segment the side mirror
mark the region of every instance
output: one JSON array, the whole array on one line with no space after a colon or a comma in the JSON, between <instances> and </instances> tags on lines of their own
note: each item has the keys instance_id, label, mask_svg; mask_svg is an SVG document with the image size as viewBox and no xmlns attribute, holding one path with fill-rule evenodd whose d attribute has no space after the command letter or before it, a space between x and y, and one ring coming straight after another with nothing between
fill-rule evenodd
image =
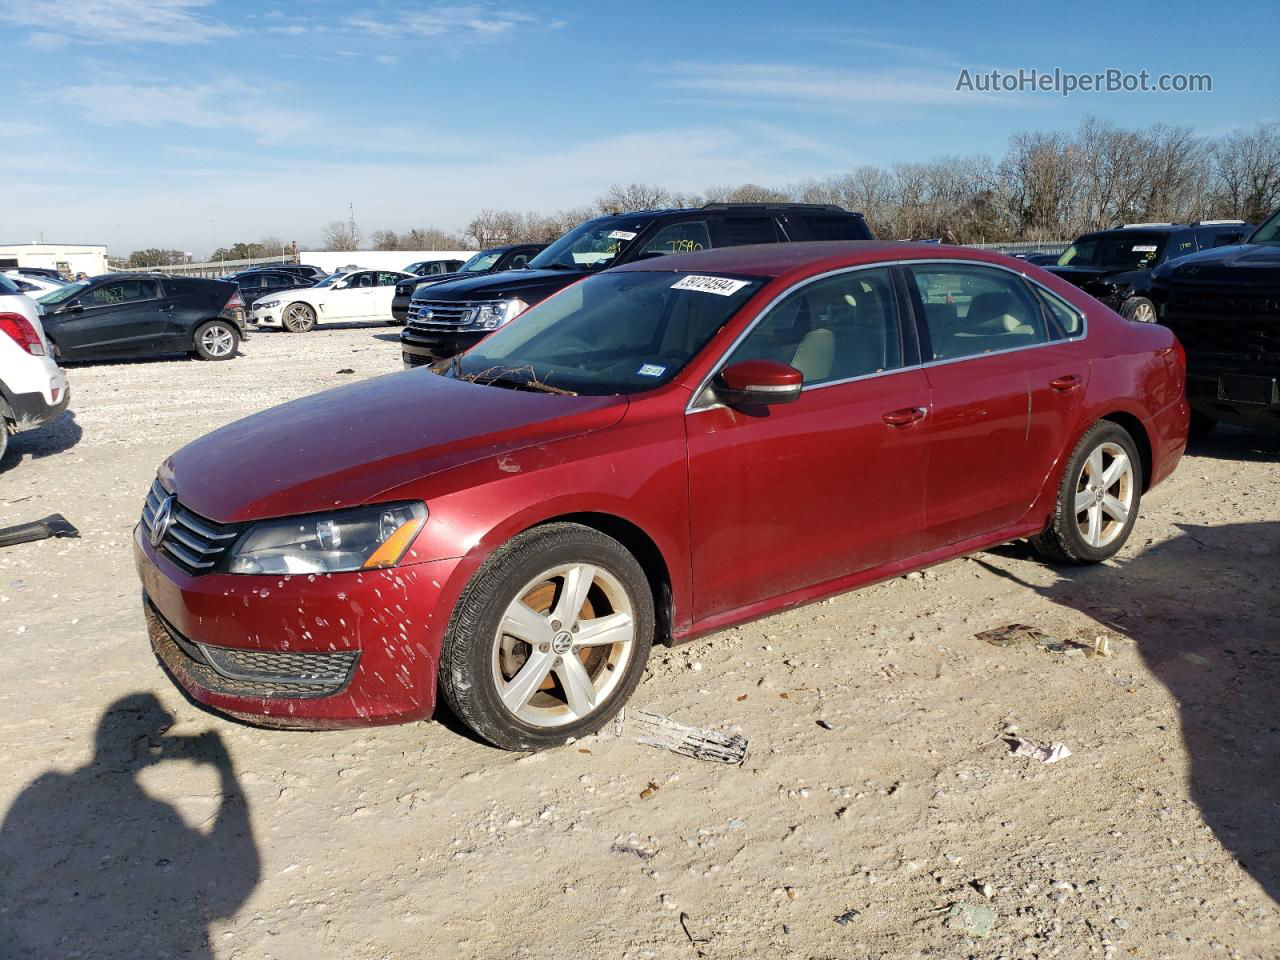
<instances>
[{"instance_id":1,"label":"side mirror","mask_svg":"<svg viewBox=\"0 0 1280 960\"><path fill-rule=\"evenodd\" d=\"M733 364L720 372L716 378L714 388L717 400L731 406L750 406L769 405L794 402L800 396L804 378L802 373L793 367L772 360L750 360Z\"/></svg>"},{"instance_id":2,"label":"side mirror","mask_svg":"<svg viewBox=\"0 0 1280 960\"><path fill-rule=\"evenodd\" d=\"M350 286L350 282L347 280L343 280L333 284L332 289L336 290L345 289Z\"/></svg>"},{"instance_id":3,"label":"side mirror","mask_svg":"<svg viewBox=\"0 0 1280 960\"><path fill-rule=\"evenodd\" d=\"M81 302L77 299L67 304L63 309L62 312L69 313L79 313L83 312L84 308Z\"/></svg>"}]
</instances>

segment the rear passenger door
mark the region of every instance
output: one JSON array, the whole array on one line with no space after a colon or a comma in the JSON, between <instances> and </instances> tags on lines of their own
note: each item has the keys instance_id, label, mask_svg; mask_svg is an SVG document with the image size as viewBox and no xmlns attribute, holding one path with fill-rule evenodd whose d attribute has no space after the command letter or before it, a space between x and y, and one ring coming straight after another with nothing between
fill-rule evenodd
<instances>
[{"instance_id":1,"label":"rear passenger door","mask_svg":"<svg viewBox=\"0 0 1280 960\"><path fill-rule=\"evenodd\" d=\"M925 500L928 549L935 549L1010 528L1027 512L1053 462L1065 418L1061 404L1080 403L1089 368L1083 357L1045 352L1053 339L1041 304L1021 276L1012 271L976 263L928 262L908 266L932 403L928 428L929 454ZM1062 377L1061 392L1049 384Z\"/></svg>"}]
</instances>

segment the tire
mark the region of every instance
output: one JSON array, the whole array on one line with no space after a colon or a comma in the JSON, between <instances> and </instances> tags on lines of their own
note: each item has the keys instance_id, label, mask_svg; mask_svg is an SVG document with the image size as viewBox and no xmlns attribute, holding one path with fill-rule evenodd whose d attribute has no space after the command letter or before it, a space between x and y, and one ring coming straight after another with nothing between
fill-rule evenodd
<instances>
[{"instance_id":1,"label":"tire","mask_svg":"<svg viewBox=\"0 0 1280 960\"><path fill-rule=\"evenodd\" d=\"M210 361L228 360L236 355L240 341L240 333L233 322L221 320L213 320L200 325L196 330L194 336L194 352L200 359Z\"/></svg>"},{"instance_id":2,"label":"tire","mask_svg":"<svg viewBox=\"0 0 1280 960\"><path fill-rule=\"evenodd\" d=\"M1150 299L1140 296L1135 296L1127 299L1123 302L1119 311L1128 321L1154 323L1158 322L1158 317L1154 303Z\"/></svg>"},{"instance_id":3,"label":"tire","mask_svg":"<svg viewBox=\"0 0 1280 960\"><path fill-rule=\"evenodd\" d=\"M439 675L440 691L453 713L481 738L502 749L524 751L544 749L596 731L618 712L640 681L654 640L654 605L648 579L634 556L615 540L591 528L571 523L553 523L526 531L499 548L473 577L453 611L442 647ZM576 641L593 630L595 643L578 645Z\"/></svg>"},{"instance_id":4,"label":"tire","mask_svg":"<svg viewBox=\"0 0 1280 960\"><path fill-rule=\"evenodd\" d=\"M397 327L404 326L406 322L393 317L393 318L385 322L390 326Z\"/></svg>"},{"instance_id":5,"label":"tire","mask_svg":"<svg viewBox=\"0 0 1280 960\"><path fill-rule=\"evenodd\" d=\"M1103 420L1094 424L1079 441L1068 459L1057 497L1052 520L1045 530L1031 539L1033 547L1045 558L1054 562L1078 564L1100 563L1112 557L1123 547L1137 519L1143 486L1142 465L1134 440L1126 430L1114 422ZM1102 488L1094 479L1100 464L1103 483L1116 470L1113 481ZM1122 454L1127 462L1117 467Z\"/></svg>"},{"instance_id":6,"label":"tire","mask_svg":"<svg viewBox=\"0 0 1280 960\"><path fill-rule=\"evenodd\" d=\"M294 302L281 311L281 319L282 327L287 331L293 333L304 333L315 329L317 318L314 308L304 302Z\"/></svg>"},{"instance_id":7,"label":"tire","mask_svg":"<svg viewBox=\"0 0 1280 960\"><path fill-rule=\"evenodd\" d=\"M1194 440L1206 439L1218 427L1218 421L1209 416L1194 410L1190 414L1189 433L1189 439Z\"/></svg>"},{"instance_id":8,"label":"tire","mask_svg":"<svg viewBox=\"0 0 1280 960\"><path fill-rule=\"evenodd\" d=\"M4 462L10 438L8 424L3 415L0 415L0 469L4 469ZM0 407L4 403L0 400Z\"/></svg>"}]
</instances>

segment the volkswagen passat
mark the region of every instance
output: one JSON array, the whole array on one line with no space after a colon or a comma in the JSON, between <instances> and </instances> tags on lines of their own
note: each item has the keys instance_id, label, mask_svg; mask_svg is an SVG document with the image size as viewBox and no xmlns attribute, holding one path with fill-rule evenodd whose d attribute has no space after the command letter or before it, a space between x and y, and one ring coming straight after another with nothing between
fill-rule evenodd
<instances>
[{"instance_id":1,"label":"volkswagen passat","mask_svg":"<svg viewBox=\"0 0 1280 960\"><path fill-rule=\"evenodd\" d=\"M402 721L431 716L439 695L478 734L500 747L533 750L593 731L635 690L653 642L671 643L1016 538L1028 538L1051 561L1094 564L1116 554L1134 527L1142 494L1171 473L1185 447L1184 355L1173 335L1161 326L1131 323L1039 268L997 255L959 248L868 243L825 243L731 248L640 262L589 277L550 298L444 367L404 372L312 396L247 418L191 443L164 461L145 505L134 543L152 646L171 675L197 702L268 725L327 726Z\"/></svg>"}]
</instances>

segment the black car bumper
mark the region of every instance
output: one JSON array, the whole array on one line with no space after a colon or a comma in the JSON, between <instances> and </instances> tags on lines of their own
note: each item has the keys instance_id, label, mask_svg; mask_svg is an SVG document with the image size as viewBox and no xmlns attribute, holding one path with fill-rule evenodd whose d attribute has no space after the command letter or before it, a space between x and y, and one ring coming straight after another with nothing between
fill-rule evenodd
<instances>
[{"instance_id":1,"label":"black car bumper","mask_svg":"<svg viewBox=\"0 0 1280 960\"><path fill-rule=\"evenodd\" d=\"M401 335L402 357L406 368L421 366L452 357L467 350L488 335L488 331L475 332L441 333L425 333L417 332Z\"/></svg>"},{"instance_id":2,"label":"black car bumper","mask_svg":"<svg viewBox=\"0 0 1280 960\"><path fill-rule=\"evenodd\" d=\"M60 390L60 399L51 406L40 392L11 394L4 392L3 398L12 413L16 429L20 432L35 428L58 419L68 408L70 397L70 386Z\"/></svg>"},{"instance_id":3,"label":"black car bumper","mask_svg":"<svg viewBox=\"0 0 1280 960\"><path fill-rule=\"evenodd\" d=\"M1271 432L1280 432L1280 371L1274 371L1272 375L1257 372L1241 373L1226 370L1190 369L1187 376L1187 397L1193 411L1214 420Z\"/></svg>"}]
</instances>

